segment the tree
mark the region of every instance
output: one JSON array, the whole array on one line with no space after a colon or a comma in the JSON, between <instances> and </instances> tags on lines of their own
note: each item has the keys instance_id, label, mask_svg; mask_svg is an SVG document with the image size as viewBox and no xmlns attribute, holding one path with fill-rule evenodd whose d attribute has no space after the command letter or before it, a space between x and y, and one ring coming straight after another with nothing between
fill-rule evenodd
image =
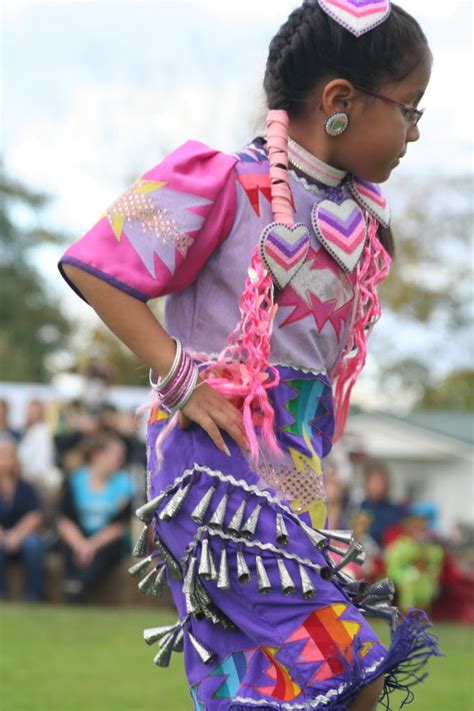
<instances>
[{"instance_id":1,"label":"tree","mask_svg":"<svg viewBox=\"0 0 474 711\"><path fill-rule=\"evenodd\" d=\"M0 162L0 378L4 380L19 381L47 382L49 378L46 363L47 356L57 349L68 335L70 327L59 306L48 293L47 286L34 265L34 250L41 245L62 243L64 236L48 230L40 224L40 213L52 198L48 195L30 190L20 183L5 175L2 162ZM27 215L31 224L27 226L19 225L18 214Z\"/></svg>"}]
</instances>

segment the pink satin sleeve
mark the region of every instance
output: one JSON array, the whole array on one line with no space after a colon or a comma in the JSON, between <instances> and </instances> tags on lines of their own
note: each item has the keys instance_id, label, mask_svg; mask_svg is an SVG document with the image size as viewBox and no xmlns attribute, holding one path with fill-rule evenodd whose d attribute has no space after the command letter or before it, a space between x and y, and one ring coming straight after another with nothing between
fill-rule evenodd
<instances>
[{"instance_id":1,"label":"pink satin sleeve","mask_svg":"<svg viewBox=\"0 0 474 711\"><path fill-rule=\"evenodd\" d=\"M236 212L236 188L234 170L237 158L212 149L196 141L188 141L139 178L106 209L96 224L65 251L58 263L59 272L85 302L85 297L67 277L61 265L69 263L87 271L140 300L144 301L181 290L193 281L209 257L230 232Z\"/></svg>"}]
</instances>

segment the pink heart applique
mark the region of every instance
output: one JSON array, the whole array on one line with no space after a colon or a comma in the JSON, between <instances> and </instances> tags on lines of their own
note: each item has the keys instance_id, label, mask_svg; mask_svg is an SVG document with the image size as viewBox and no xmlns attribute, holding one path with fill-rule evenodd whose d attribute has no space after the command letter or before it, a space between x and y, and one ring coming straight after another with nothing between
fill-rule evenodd
<instances>
[{"instance_id":1,"label":"pink heart applique","mask_svg":"<svg viewBox=\"0 0 474 711\"><path fill-rule=\"evenodd\" d=\"M284 289L304 263L310 244L310 234L306 224L300 223L291 226L278 222L272 222L263 231L260 238L260 251L263 261L271 273L274 282L280 290Z\"/></svg>"},{"instance_id":2,"label":"pink heart applique","mask_svg":"<svg viewBox=\"0 0 474 711\"><path fill-rule=\"evenodd\" d=\"M385 20L390 13L391 7L389 0L319 0L320 5L327 14L357 37L374 28Z\"/></svg>"},{"instance_id":3,"label":"pink heart applique","mask_svg":"<svg viewBox=\"0 0 474 711\"><path fill-rule=\"evenodd\" d=\"M349 184L349 188L356 199L361 204L386 228L389 226L391 216L390 209L379 185L353 177Z\"/></svg>"},{"instance_id":4,"label":"pink heart applique","mask_svg":"<svg viewBox=\"0 0 474 711\"><path fill-rule=\"evenodd\" d=\"M322 244L345 271L351 272L356 265L361 255L366 240L367 230L363 212L357 203L351 199L346 199L340 205L330 200L323 200L314 206L312 212L312 224L317 236Z\"/></svg>"}]
</instances>

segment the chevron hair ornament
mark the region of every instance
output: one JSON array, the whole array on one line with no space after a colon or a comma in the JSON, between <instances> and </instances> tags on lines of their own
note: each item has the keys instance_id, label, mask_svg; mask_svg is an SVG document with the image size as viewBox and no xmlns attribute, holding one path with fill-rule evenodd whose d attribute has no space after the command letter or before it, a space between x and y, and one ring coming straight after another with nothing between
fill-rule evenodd
<instances>
[{"instance_id":1,"label":"chevron hair ornament","mask_svg":"<svg viewBox=\"0 0 474 711\"><path fill-rule=\"evenodd\" d=\"M320 7L335 21L357 37L373 29L386 20L391 11L391 4L389 0L319 0Z\"/></svg>"}]
</instances>

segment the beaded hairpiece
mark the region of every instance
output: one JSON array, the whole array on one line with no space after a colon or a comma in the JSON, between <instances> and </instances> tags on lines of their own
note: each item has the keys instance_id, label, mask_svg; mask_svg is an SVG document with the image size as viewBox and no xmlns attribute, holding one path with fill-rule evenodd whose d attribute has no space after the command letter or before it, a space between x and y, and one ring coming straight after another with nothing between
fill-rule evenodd
<instances>
[{"instance_id":1,"label":"beaded hairpiece","mask_svg":"<svg viewBox=\"0 0 474 711\"><path fill-rule=\"evenodd\" d=\"M384 22L391 12L391 5L390 0L318 0L321 8L325 12L335 21L357 37L359 37Z\"/></svg>"}]
</instances>

